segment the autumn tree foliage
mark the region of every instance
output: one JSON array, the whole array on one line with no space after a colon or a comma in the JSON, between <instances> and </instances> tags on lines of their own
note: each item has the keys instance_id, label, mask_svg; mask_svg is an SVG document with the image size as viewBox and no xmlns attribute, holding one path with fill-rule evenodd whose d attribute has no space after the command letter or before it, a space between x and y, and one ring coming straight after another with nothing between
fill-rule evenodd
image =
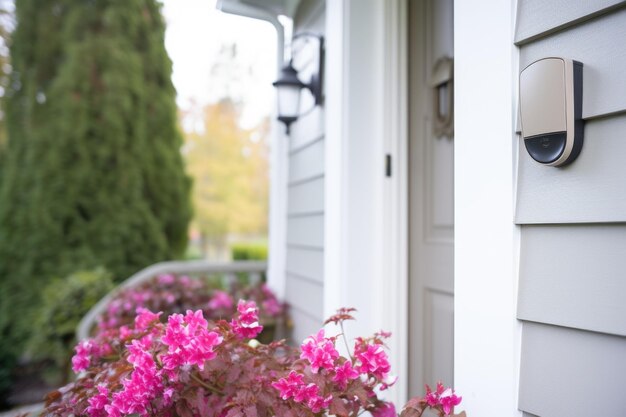
<instances>
[{"instance_id":1,"label":"autumn tree foliage","mask_svg":"<svg viewBox=\"0 0 626 417\"><path fill-rule=\"evenodd\" d=\"M205 251L208 246L219 247L224 246L228 234L260 235L267 233L268 199L268 149L265 140L269 128L267 123L252 131L239 127L237 106L230 100L224 99L214 104L208 105L202 108L196 118L200 122L196 129L189 129L185 134L184 155L189 175L193 178L192 196L194 211L193 226L200 232ZM182 115L183 119L194 118L188 113Z\"/></svg>"},{"instance_id":2,"label":"autumn tree foliage","mask_svg":"<svg viewBox=\"0 0 626 417\"><path fill-rule=\"evenodd\" d=\"M185 174L180 149L182 142L177 126L174 88L171 81L171 62L164 48L164 24L158 0L92 0L21 0L16 2L17 26L13 35L11 54L13 70L8 90L7 113L8 139L0 188L0 352L18 354L31 329L32 312L39 299L39 288L52 277L67 275L77 270L104 266L119 280L154 262L181 256L186 246L188 221L191 215L189 196L190 182Z\"/></svg>"}]
</instances>

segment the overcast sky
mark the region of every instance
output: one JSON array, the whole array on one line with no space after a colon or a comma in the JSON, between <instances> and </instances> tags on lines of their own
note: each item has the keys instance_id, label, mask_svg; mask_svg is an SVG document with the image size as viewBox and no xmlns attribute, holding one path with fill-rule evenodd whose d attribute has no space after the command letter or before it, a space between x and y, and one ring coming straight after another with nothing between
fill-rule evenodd
<instances>
[{"instance_id":1,"label":"overcast sky","mask_svg":"<svg viewBox=\"0 0 626 417\"><path fill-rule=\"evenodd\" d=\"M271 113L274 94L272 84L276 76L276 30L267 22L222 13L215 8L215 0L163 0L163 10L167 25L166 36L166 47L173 62L173 81L178 93L178 106L187 109L192 101L202 104L214 102L227 95L243 104L241 123L243 127L252 127ZM232 44L236 45L237 56L232 60L228 53L219 51ZM222 64L216 68L217 62Z\"/></svg>"}]
</instances>

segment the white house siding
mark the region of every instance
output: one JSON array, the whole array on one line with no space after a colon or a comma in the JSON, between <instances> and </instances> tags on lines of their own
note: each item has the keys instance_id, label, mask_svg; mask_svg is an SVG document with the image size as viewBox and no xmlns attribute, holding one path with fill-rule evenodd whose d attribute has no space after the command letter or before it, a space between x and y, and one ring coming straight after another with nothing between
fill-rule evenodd
<instances>
[{"instance_id":1,"label":"white house siding","mask_svg":"<svg viewBox=\"0 0 626 417\"><path fill-rule=\"evenodd\" d=\"M519 408L529 416L549 417L618 416L626 416L626 397L622 394L626 381L626 284L626 171L626 143L624 136L626 125L626 4L614 1L519 0L515 41L520 49L520 69L540 58L550 56L568 57L583 62L583 115L585 122L584 144L580 157L572 164L563 168L543 167L532 161L520 143L517 183L516 223L521 225L518 307L517 317L523 322L521 355Z\"/></svg>"},{"instance_id":2,"label":"white house siding","mask_svg":"<svg viewBox=\"0 0 626 417\"><path fill-rule=\"evenodd\" d=\"M323 321L324 198L324 152L325 148L324 123L324 108L318 105L312 112L301 118L292 125L289 137L288 164L287 215L286 300L291 306L291 312L295 326L293 334L293 342L298 342L319 329ZM305 0L300 3L294 17L294 35L304 31L323 35L325 24L325 2L317 0ZM311 74L317 67L317 42L306 43L298 41L293 51L294 65L299 70L299 75L304 82L308 82ZM306 92L302 92L302 110L306 111L312 104Z\"/></svg>"}]
</instances>

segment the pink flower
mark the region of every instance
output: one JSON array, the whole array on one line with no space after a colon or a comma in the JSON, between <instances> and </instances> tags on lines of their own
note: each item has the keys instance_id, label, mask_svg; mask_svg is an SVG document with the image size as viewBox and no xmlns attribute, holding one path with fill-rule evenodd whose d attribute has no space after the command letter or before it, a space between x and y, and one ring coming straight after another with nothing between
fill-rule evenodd
<instances>
[{"instance_id":1,"label":"pink flower","mask_svg":"<svg viewBox=\"0 0 626 417\"><path fill-rule=\"evenodd\" d=\"M394 404L389 402L384 402L379 406L372 410L372 416L375 417L397 417L397 415Z\"/></svg>"},{"instance_id":2,"label":"pink flower","mask_svg":"<svg viewBox=\"0 0 626 417\"><path fill-rule=\"evenodd\" d=\"M310 336L301 344L301 353L300 358L309 360L313 374L318 372L320 368L329 369L334 368L334 362L339 357L339 353L335 348L333 339L325 338L323 328L315 335Z\"/></svg>"},{"instance_id":3,"label":"pink flower","mask_svg":"<svg viewBox=\"0 0 626 417\"><path fill-rule=\"evenodd\" d=\"M190 334L195 333L198 329L202 330L207 328L208 322L204 319L202 310L198 310L194 312L187 310L183 321L187 324L187 332Z\"/></svg>"},{"instance_id":4,"label":"pink flower","mask_svg":"<svg viewBox=\"0 0 626 417\"><path fill-rule=\"evenodd\" d=\"M208 323L204 318L201 309L194 313L189 309L184 317L180 314L174 314L169 317L164 336L161 339L164 344L168 346L168 353L163 355L161 359L166 370L174 370L183 365L196 365L203 371L205 361L213 359L216 355L214 348L222 343L222 338L217 332L207 330Z\"/></svg>"},{"instance_id":5,"label":"pink flower","mask_svg":"<svg viewBox=\"0 0 626 417\"><path fill-rule=\"evenodd\" d=\"M213 310L225 309L229 309L233 307L234 303L233 299L228 293L224 291L216 290L213 295L208 304L209 308Z\"/></svg>"},{"instance_id":6,"label":"pink flower","mask_svg":"<svg viewBox=\"0 0 626 417\"><path fill-rule=\"evenodd\" d=\"M309 383L308 385L301 385L297 391L294 396L294 401L299 402L308 402L312 399L318 396L319 391L319 387L313 383Z\"/></svg>"},{"instance_id":7,"label":"pink flower","mask_svg":"<svg viewBox=\"0 0 626 417\"><path fill-rule=\"evenodd\" d=\"M104 417L106 414L105 410L105 406L108 405L108 388L103 384L97 385L98 394L88 399L89 406L86 410L90 417Z\"/></svg>"},{"instance_id":8,"label":"pink flower","mask_svg":"<svg viewBox=\"0 0 626 417\"><path fill-rule=\"evenodd\" d=\"M142 338L141 340L133 340L131 344L127 346L129 353L127 360L137 368L147 369L151 369L156 367L154 360L151 353L148 350L151 344L150 336Z\"/></svg>"},{"instance_id":9,"label":"pink flower","mask_svg":"<svg viewBox=\"0 0 626 417\"><path fill-rule=\"evenodd\" d=\"M441 406L443 410L446 415L450 414L453 410L455 406L459 405L462 399L460 396L456 396L452 388L445 388L441 382L438 382L435 391L433 392L430 387L426 384L426 394L425 398L428 405L434 407Z\"/></svg>"},{"instance_id":10,"label":"pink flower","mask_svg":"<svg viewBox=\"0 0 626 417\"><path fill-rule=\"evenodd\" d=\"M360 361L359 371L364 374L371 374L375 377L381 380L385 379L390 370L390 366L387 355L381 344L363 344L361 340L357 340L355 347L355 357Z\"/></svg>"},{"instance_id":11,"label":"pink flower","mask_svg":"<svg viewBox=\"0 0 626 417\"><path fill-rule=\"evenodd\" d=\"M238 312L238 316L230 322L234 333L238 335L241 338L254 338L261 332L263 328L258 321L258 309L254 301L249 301L239 300L237 308Z\"/></svg>"},{"instance_id":12,"label":"pink flower","mask_svg":"<svg viewBox=\"0 0 626 417\"><path fill-rule=\"evenodd\" d=\"M447 388L440 396L440 402L442 407L445 414L451 414L455 406L459 405L462 399L460 396L456 396L451 388Z\"/></svg>"},{"instance_id":13,"label":"pink flower","mask_svg":"<svg viewBox=\"0 0 626 417\"><path fill-rule=\"evenodd\" d=\"M166 285L170 285L174 283L175 281L175 276L172 274L162 274L164 275L159 275L157 278L157 282L160 284Z\"/></svg>"},{"instance_id":14,"label":"pink flower","mask_svg":"<svg viewBox=\"0 0 626 417\"><path fill-rule=\"evenodd\" d=\"M444 387L442 383L438 382L436 387L436 391L434 392L433 393L429 385L426 385L426 394L425 399L429 406L434 407L438 405L439 405L439 399L440 395L444 392Z\"/></svg>"},{"instance_id":15,"label":"pink flower","mask_svg":"<svg viewBox=\"0 0 626 417\"><path fill-rule=\"evenodd\" d=\"M317 413L324 409L328 408L332 400L332 395L327 396L326 398L317 395L312 397L307 401L307 405L313 413Z\"/></svg>"},{"instance_id":16,"label":"pink flower","mask_svg":"<svg viewBox=\"0 0 626 417\"><path fill-rule=\"evenodd\" d=\"M133 331L127 326L121 326L119 329L119 336L121 340L124 340L132 336L133 335Z\"/></svg>"},{"instance_id":17,"label":"pink flower","mask_svg":"<svg viewBox=\"0 0 626 417\"><path fill-rule=\"evenodd\" d=\"M137 330L144 330L148 328L150 324L154 322L159 320L159 316L163 313L161 312L157 313L153 313L147 309L139 306L136 310L137 315L135 318L135 326Z\"/></svg>"},{"instance_id":18,"label":"pink flower","mask_svg":"<svg viewBox=\"0 0 626 417\"><path fill-rule=\"evenodd\" d=\"M303 375L298 373L292 370L287 377L279 379L278 381L271 384L275 389L279 390L280 394L280 397L284 400L294 397L299 390L304 384L303 379Z\"/></svg>"},{"instance_id":19,"label":"pink flower","mask_svg":"<svg viewBox=\"0 0 626 417\"><path fill-rule=\"evenodd\" d=\"M262 304L266 312L271 316L275 317L279 315L282 311L283 307L278 301L275 294L273 292L266 284L261 284L261 290L266 299Z\"/></svg>"},{"instance_id":20,"label":"pink flower","mask_svg":"<svg viewBox=\"0 0 626 417\"><path fill-rule=\"evenodd\" d=\"M277 316L281 313L282 309L282 308L279 302L274 298L268 298L267 300L263 301L262 305L267 314L273 317Z\"/></svg>"},{"instance_id":21,"label":"pink flower","mask_svg":"<svg viewBox=\"0 0 626 417\"><path fill-rule=\"evenodd\" d=\"M172 405L173 401L173 396L175 391L173 388L169 387L170 388L166 388L163 392L163 405L166 407Z\"/></svg>"},{"instance_id":22,"label":"pink flower","mask_svg":"<svg viewBox=\"0 0 626 417\"><path fill-rule=\"evenodd\" d=\"M319 387L313 383L305 384L303 375L292 370L287 377L279 379L278 381L270 384L280 392L280 396L283 400L287 400L291 398L296 402L300 403L304 403L315 413L319 412L320 410L328 407L332 399L332 395L330 395L325 398L319 395Z\"/></svg>"},{"instance_id":23,"label":"pink flower","mask_svg":"<svg viewBox=\"0 0 626 417\"><path fill-rule=\"evenodd\" d=\"M339 365L334 369L335 375L332 380L332 381L336 383L341 390L345 390L346 387L349 381L358 378L359 374L357 370L353 368L350 361L346 361L343 365Z\"/></svg>"},{"instance_id":24,"label":"pink flower","mask_svg":"<svg viewBox=\"0 0 626 417\"><path fill-rule=\"evenodd\" d=\"M162 372L158 369L150 350L154 341L152 335L148 335L138 340L133 340L132 344L127 346L129 353L127 361L133 365L133 369L129 377L122 380L122 390L115 392L112 396L112 400L109 407L105 406L106 411L110 417L116 417L121 414L133 414L137 413L143 416L147 416L149 412L151 401L162 396L164 387Z\"/></svg>"},{"instance_id":25,"label":"pink flower","mask_svg":"<svg viewBox=\"0 0 626 417\"><path fill-rule=\"evenodd\" d=\"M84 340L77 344L75 348L76 354L72 358L72 367L73 371L77 373L85 370L89 367L91 359L91 355L94 351L95 347L91 340Z\"/></svg>"},{"instance_id":26,"label":"pink flower","mask_svg":"<svg viewBox=\"0 0 626 417\"><path fill-rule=\"evenodd\" d=\"M106 413L107 411L107 416L110 417L121 417L121 413L118 407L117 407L113 405L106 405L105 408Z\"/></svg>"},{"instance_id":27,"label":"pink flower","mask_svg":"<svg viewBox=\"0 0 626 417\"><path fill-rule=\"evenodd\" d=\"M179 279L179 281L183 287L192 287L193 285L193 281L190 277L186 276L180 276Z\"/></svg>"}]
</instances>

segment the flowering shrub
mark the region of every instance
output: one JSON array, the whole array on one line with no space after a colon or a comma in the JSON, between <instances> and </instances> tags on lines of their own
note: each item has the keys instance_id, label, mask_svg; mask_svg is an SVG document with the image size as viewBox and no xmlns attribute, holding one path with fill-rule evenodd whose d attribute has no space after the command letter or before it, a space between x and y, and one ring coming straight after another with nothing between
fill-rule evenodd
<instances>
[{"instance_id":1,"label":"flowering shrub","mask_svg":"<svg viewBox=\"0 0 626 417\"><path fill-rule=\"evenodd\" d=\"M441 383L437 383L436 390L433 392L430 387L426 384L426 395L424 398L416 397L409 400L400 416L403 417L421 417L425 410L430 409L438 413L440 417L451 416L465 417L465 412L452 415L455 406L460 404L462 397L456 395L451 388L445 388Z\"/></svg>"},{"instance_id":2,"label":"flowering shrub","mask_svg":"<svg viewBox=\"0 0 626 417\"><path fill-rule=\"evenodd\" d=\"M206 280L198 279L170 274L164 274L140 285L122 290L116 296L108 305L106 311L98 319L96 334L107 333L110 338L121 330L132 324L138 308L143 308L153 311L162 311L164 319L174 313L183 313L188 310L202 310L205 317L210 320L228 319L234 316L236 311L235 299L244 299L255 301L259 307L260 320L264 325L272 324L276 321L286 320L286 307L265 284L247 286L233 285L228 292L212 288Z\"/></svg>"},{"instance_id":3,"label":"flowering shrub","mask_svg":"<svg viewBox=\"0 0 626 417\"><path fill-rule=\"evenodd\" d=\"M394 405L378 398L377 392L394 383L383 341L389 334L381 332L369 338L358 338L347 356L341 355L335 347L337 336L328 337L323 330L305 340L300 349L290 348L281 341L263 345L249 341L262 330L256 304L251 301L239 301L236 314L230 322L223 320L211 325L200 310L170 315L164 324L159 319L161 314L141 308L133 323L111 340L105 332L78 344L73 360L74 370L82 374L76 381L48 395L43 415L50 417L119 417L134 414L141 416L181 416L257 417L262 416L309 417L331 414L343 417L355 417L364 411L370 411L376 417L396 416ZM409 404L403 412L404 417L418 417L427 407L449 415L461 399L439 385L434 393L429 391L426 398ZM345 309L329 320L341 324L352 316Z\"/></svg>"}]
</instances>

